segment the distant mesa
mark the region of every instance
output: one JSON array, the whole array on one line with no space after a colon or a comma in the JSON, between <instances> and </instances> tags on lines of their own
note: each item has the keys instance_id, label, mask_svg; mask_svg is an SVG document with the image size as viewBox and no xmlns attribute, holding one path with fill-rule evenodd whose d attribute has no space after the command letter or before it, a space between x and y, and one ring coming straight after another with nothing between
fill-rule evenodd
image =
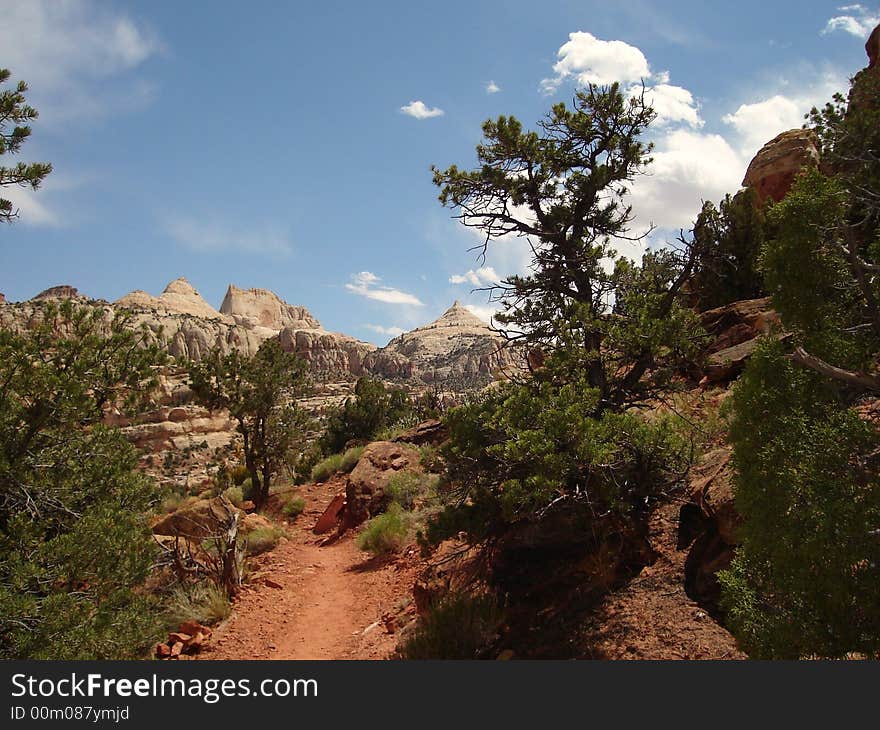
<instances>
[{"instance_id":1,"label":"distant mesa","mask_svg":"<svg viewBox=\"0 0 880 730\"><path fill-rule=\"evenodd\" d=\"M231 317L239 324L258 326L278 331L288 327L295 329L322 329L320 324L305 307L287 304L271 290L256 288L242 289L230 284L220 308L220 313Z\"/></svg>"},{"instance_id":2,"label":"distant mesa","mask_svg":"<svg viewBox=\"0 0 880 730\"><path fill-rule=\"evenodd\" d=\"M502 348L503 341L490 327L457 301L435 321L394 338L384 349L344 334L327 331L305 307L288 304L272 291L258 288L243 289L230 284L219 310L211 306L186 278L181 277L168 284L158 297L137 289L112 303L84 298L72 286L57 286L46 290L30 301L4 306L0 326L15 329L28 326L40 301L75 298L101 308L108 323L117 307L130 310L133 316L132 325L145 328L147 340L160 346L173 356L198 362L216 347L225 354L235 349L248 356L253 355L266 340L276 338L284 350L298 354L308 362L313 375L328 382L349 381L366 374L415 384L435 384L452 389L479 387L489 383L515 356Z\"/></svg>"},{"instance_id":3,"label":"distant mesa","mask_svg":"<svg viewBox=\"0 0 880 730\"><path fill-rule=\"evenodd\" d=\"M31 299L34 301L44 301L60 299L64 299L79 298L80 296L77 288L67 285L59 285L44 290Z\"/></svg>"},{"instance_id":4,"label":"distant mesa","mask_svg":"<svg viewBox=\"0 0 880 730\"><path fill-rule=\"evenodd\" d=\"M156 310L166 313L188 315L210 319L221 319L220 313L209 304L189 282L186 278L181 277L168 284L163 292L159 297L155 297L141 290L136 290L114 302L119 306L133 309Z\"/></svg>"},{"instance_id":5,"label":"distant mesa","mask_svg":"<svg viewBox=\"0 0 880 730\"><path fill-rule=\"evenodd\" d=\"M504 340L484 322L457 301L433 322L400 335L392 340L374 356L375 362L367 362L378 372L389 377L416 377L426 383L454 383L467 387L490 383L498 369L514 365L515 352L502 348Z\"/></svg>"}]
</instances>

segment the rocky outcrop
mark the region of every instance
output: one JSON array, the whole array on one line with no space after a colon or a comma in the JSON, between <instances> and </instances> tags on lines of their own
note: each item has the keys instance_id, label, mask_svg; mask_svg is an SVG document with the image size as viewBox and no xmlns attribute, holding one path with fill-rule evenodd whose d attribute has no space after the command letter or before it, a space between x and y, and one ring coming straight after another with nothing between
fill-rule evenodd
<instances>
[{"instance_id":1,"label":"rocky outcrop","mask_svg":"<svg viewBox=\"0 0 880 730\"><path fill-rule=\"evenodd\" d=\"M158 297L154 297L143 291L137 290L117 300L115 304L121 307L139 310L151 310L158 314L174 314L187 315L212 320L222 318L219 312L211 306L185 278L181 277L168 284L162 294Z\"/></svg>"},{"instance_id":2,"label":"rocky outcrop","mask_svg":"<svg viewBox=\"0 0 880 730\"><path fill-rule=\"evenodd\" d=\"M499 370L514 363L512 353L502 347L504 340L491 330L489 326L456 301L440 318L429 324L398 336L367 361L368 369L389 378L413 377L424 383L451 383L471 387L491 382Z\"/></svg>"},{"instance_id":3,"label":"rocky outcrop","mask_svg":"<svg viewBox=\"0 0 880 730\"><path fill-rule=\"evenodd\" d=\"M783 330L779 315L772 309L769 297L735 302L704 312L700 316L702 326L712 338L706 349L708 356L705 363L703 385L729 381L741 373L758 344L762 335L774 336L783 339L788 336Z\"/></svg>"},{"instance_id":4,"label":"rocky outcrop","mask_svg":"<svg viewBox=\"0 0 880 730\"><path fill-rule=\"evenodd\" d=\"M294 352L308 362L312 371L326 377L333 376L347 378L356 378L368 372L365 363L368 357L377 350L376 346L345 335L324 330L319 326L314 328L302 329L291 326L286 327L278 334L281 347L288 352Z\"/></svg>"},{"instance_id":5,"label":"rocky outcrop","mask_svg":"<svg viewBox=\"0 0 880 730\"><path fill-rule=\"evenodd\" d=\"M33 298L33 301L45 301L63 299L76 299L81 298L77 288L67 285L60 285L45 289Z\"/></svg>"},{"instance_id":6,"label":"rocky outcrop","mask_svg":"<svg viewBox=\"0 0 880 730\"><path fill-rule=\"evenodd\" d=\"M309 329L321 330L321 325L305 307L288 304L270 290L253 288L249 289L242 289L230 284L220 308L220 313L229 316L237 323L279 331L288 327L296 330Z\"/></svg>"},{"instance_id":7,"label":"rocky outcrop","mask_svg":"<svg viewBox=\"0 0 880 730\"><path fill-rule=\"evenodd\" d=\"M210 499L196 499L173 512L156 519L151 528L154 535L180 537L198 540L222 534L227 527L230 515L238 510L223 496ZM243 519L245 515L241 512L238 519Z\"/></svg>"},{"instance_id":8,"label":"rocky outcrop","mask_svg":"<svg viewBox=\"0 0 880 730\"><path fill-rule=\"evenodd\" d=\"M388 501L385 491L393 474L402 471L422 471L419 450L412 445L385 441L369 443L364 450L360 459L347 480L345 510L343 524L345 528L355 527L371 517L383 511L387 505Z\"/></svg>"},{"instance_id":9,"label":"rocky outcrop","mask_svg":"<svg viewBox=\"0 0 880 730\"><path fill-rule=\"evenodd\" d=\"M321 535L330 532L338 527L343 515L346 502L346 492L341 492L335 495L335 496L316 522L312 530L314 534Z\"/></svg>"},{"instance_id":10,"label":"rocky outcrop","mask_svg":"<svg viewBox=\"0 0 880 730\"><path fill-rule=\"evenodd\" d=\"M871 34L866 43L865 48L869 61L868 66L857 73L853 78L848 100L849 102L848 109L850 113L857 109L876 110L880 104L880 62L877 61L880 54L880 25L878 25Z\"/></svg>"},{"instance_id":11,"label":"rocky outcrop","mask_svg":"<svg viewBox=\"0 0 880 730\"><path fill-rule=\"evenodd\" d=\"M685 590L690 597L712 611L716 610L720 591L716 573L729 567L738 542L737 531L741 520L735 508L730 447L721 447L706 454L692 471L689 480L689 501L681 508L679 523L679 549L686 549L690 546L685 563Z\"/></svg>"},{"instance_id":12,"label":"rocky outcrop","mask_svg":"<svg viewBox=\"0 0 880 730\"><path fill-rule=\"evenodd\" d=\"M748 166L742 185L755 189L760 204L769 199L778 202L787 194L796 176L808 166L819 166L819 152L818 141L812 130L794 129L782 133L763 146Z\"/></svg>"},{"instance_id":13,"label":"rocky outcrop","mask_svg":"<svg viewBox=\"0 0 880 730\"><path fill-rule=\"evenodd\" d=\"M449 429L441 420L434 419L423 422L404 431L396 436L393 441L399 443L408 443L418 446L427 445L438 446L447 440L449 436Z\"/></svg>"},{"instance_id":14,"label":"rocky outcrop","mask_svg":"<svg viewBox=\"0 0 880 730\"><path fill-rule=\"evenodd\" d=\"M880 60L880 24L874 28L866 43L865 47L869 60L868 68L871 69L875 68L878 64L878 60Z\"/></svg>"},{"instance_id":15,"label":"rocky outcrop","mask_svg":"<svg viewBox=\"0 0 880 730\"><path fill-rule=\"evenodd\" d=\"M131 443L147 453L159 453L171 450L183 451L201 447L208 449L218 449L229 445L234 438L235 424L226 412L213 412L201 407L188 405L175 407L163 407L142 415L137 418L135 423L123 425L123 432Z\"/></svg>"}]
</instances>

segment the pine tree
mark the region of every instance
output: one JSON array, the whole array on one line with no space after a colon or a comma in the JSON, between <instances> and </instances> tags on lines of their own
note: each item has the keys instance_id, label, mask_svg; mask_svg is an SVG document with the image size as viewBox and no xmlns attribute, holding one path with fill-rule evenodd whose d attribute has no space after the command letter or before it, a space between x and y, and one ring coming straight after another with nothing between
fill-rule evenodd
<instances>
[{"instance_id":1,"label":"pine tree","mask_svg":"<svg viewBox=\"0 0 880 730\"><path fill-rule=\"evenodd\" d=\"M0 155L19 153L22 145L32 132L28 123L38 118L38 112L26 103L25 92L29 89L24 81L19 81L14 88L0 91ZM38 189L43 180L53 169L50 163L19 163L12 167L0 166L0 186L14 186L29 187L34 190ZM17 217L18 212L11 201L0 197L0 220L8 222ZM11 75L9 70L0 68L0 84L7 82Z\"/></svg>"},{"instance_id":2,"label":"pine tree","mask_svg":"<svg viewBox=\"0 0 880 730\"><path fill-rule=\"evenodd\" d=\"M693 248L681 257L669 249L647 254L639 266L615 256L614 240L631 239L632 208L625 202L628 186L650 160L650 147L639 139L656 115L642 96L628 97L615 85L577 91L572 109L558 103L538 125L539 131L525 131L517 118L503 116L483 123L484 141L477 146L478 168L465 172L454 165L445 170L432 168L441 203L456 211L456 219L484 233L483 256L491 244L508 235L526 237L532 250L531 275L509 277L493 292L505 309L495 318L507 340L551 353L550 364L555 377L581 377L599 392L594 414L645 402L665 386L670 366L684 354L693 352L694 318L678 303L678 293L693 268Z\"/></svg>"},{"instance_id":3,"label":"pine tree","mask_svg":"<svg viewBox=\"0 0 880 730\"><path fill-rule=\"evenodd\" d=\"M311 424L311 419L293 400L303 393L307 383L306 363L294 354L284 352L276 339L265 341L256 354L249 358L235 349L225 356L216 348L201 361L190 366L190 384L198 400L211 409L226 409L237 423L237 428L243 439L243 451L253 490L253 500L259 509L268 497L272 478L277 474L289 450L303 439Z\"/></svg>"}]
</instances>

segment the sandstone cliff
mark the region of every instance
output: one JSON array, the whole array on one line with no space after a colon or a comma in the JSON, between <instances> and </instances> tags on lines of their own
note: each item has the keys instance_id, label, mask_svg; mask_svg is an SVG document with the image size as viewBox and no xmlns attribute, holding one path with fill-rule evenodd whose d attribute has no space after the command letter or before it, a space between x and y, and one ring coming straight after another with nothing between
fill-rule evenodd
<instances>
[{"instance_id":1,"label":"sandstone cliff","mask_svg":"<svg viewBox=\"0 0 880 730\"><path fill-rule=\"evenodd\" d=\"M416 387L431 383L452 391L482 386L490 382L501 368L512 364L513 356L500 348L504 340L457 302L434 322L397 337L384 348L324 329L305 307L288 304L272 292L264 289L242 289L230 284L219 311L213 308L184 277L171 282L158 297L137 289L112 303L89 299L70 286L55 286L24 302L6 304L0 314L0 328L24 330L40 319L44 302L72 298L101 310L107 328L118 310L126 310L133 316L133 324L146 330L150 342L156 343L176 358L198 361L216 346L225 354L235 349L252 356L267 339L277 338L283 348L306 359L316 380L327 382L351 381L366 374L409 383Z\"/></svg>"},{"instance_id":2,"label":"sandstone cliff","mask_svg":"<svg viewBox=\"0 0 880 730\"><path fill-rule=\"evenodd\" d=\"M491 330L489 326L456 301L440 318L429 324L398 336L385 347L367 359L367 367L378 374L393 378L416 378L425 383L466 388L484 385L492 381L499 369L513 364L513 354L502 348L504 340Z\"/></svg>"},{"instance_id":3,"label":"sandstone cliff","mask_svg":"<svg viewBox=\"0 0 880 730\"><path fill-rule=\"evenodd\" d=\"M270 290L253 288L245 290L230 284L220 308L221 313L227 315L240 324L248 324L254 327L264 327L277 332L289 326L298 329L320 329L321 325L305 307L288 304Z\"/></svg>"},{"instance_id":4,"label":"sandstone cliff","mask_svg":"<svg viewBox=\"0 0 880 730\"><path fill-rule=\"evenodd\" d=\"M204 300L198 292L185 278L181 277L169 283L163 292L159 297L155 297L141 290L136 290L114 302L119 306L135 310L147 310L159 314L174 314L189 315L206 319L221 319L220 313Z\"/></svg>"}]
</instances>

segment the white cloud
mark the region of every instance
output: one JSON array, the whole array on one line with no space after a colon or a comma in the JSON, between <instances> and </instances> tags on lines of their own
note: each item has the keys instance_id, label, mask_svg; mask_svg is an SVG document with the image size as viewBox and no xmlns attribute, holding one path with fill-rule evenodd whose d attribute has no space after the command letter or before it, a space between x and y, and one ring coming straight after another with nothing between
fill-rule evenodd
<instances>
[{"instance_id":1,"label":"white cloud","mask_svg":"<svg viewBox=\"0 0 880 730\"><path fill-rule=\"evenodd\" d=\"M745 168L743 159L723 136L684 129L677 129L656 140L656 148L653 154L654 161L648 168L647 175L641 176L633 182L631 201L637 217L638 229L645 230L650 223L667 230L689 229L700 209L702 200L719 200L725 193L738 191ZM625 251L623 243L618 246L622 253L634 258L638 258L638 245Z\"/></svg>"},{"instance_id":2,"label":"white cloud","mask_svg":"<svg viewBox=\"0 0 880 730\"><path fill-rule=\"evenodd\" d=\"M13 205L13 211L18 211L18 216L14 221L28 226L43 227L61 227L62 223L58 214L37 197L43 193L31 189L14 186L8 186L0 189L0 197L11 201Z\"/></svg>"},{"instance_id":3,"label":"white cloud","mask_svg":"<svg viewBox=\"0 0 880 730\"><path fill-rule=\"evenodd\" d=\"M840 6L838 10L845 14L830 18L821 32L822 36L839 30L845 32L864 40L880 22L880 12L871 10L859 4Z\"/></svg>"},{"instance_id":4,"label":"white cloud","mask_svg":"<svg viewBox=\"0 0 880 730\"><path fill-rule=\"evenodd\" d=\"M489 304L485 305L471 304L464 304L465 308L480 319L487 323L492 323L493 318L500 310L500 305L495 305Z\"/></svg>"},{"instance_id":5,"label":"white cloud","mask_svg":"<svg viewBox=\"0 0 880 730\"><path fill-rule=\"evenodd\" d=\"M424 306L422 302L414 295L389 287L380 284L381 278L368 271L362 271L351 276L351 281L344 286L351 292L370 299L386 303L416 306Z\"/></svg>"},{"instance_id":6,"label":"white cloud","mask_svg":"<svg viewBox=\"0 0 880 730\"><path fill-rule=\"evenodd\" d=\"M731 126L738 136L741 152L750 159L762 146L783 131L803 126L806 114L814 106L820 107L832 98L833 93L847 89L846 75L830 68L820 73L810 68L808 81L792 83L783 78L777 83L786 92L790 87L798 90L794 93L770 93L762 95L755 101L742 104L733 112L723 116L722 121Z\"/></svg>"},{"instance_id":7,"label":"white cloud","mask_svg":"<svg viewBox=\"0 0 880 730\"><path fill-rule=\"evenodd\" d=\"M759 101L740 105L735 112L725 115L721 120L733 127L743 140L744 146L756 151L765 143L783 131L802 126L805 110L795 99L779 94Z\"/></svg>"},{"instance_id":8,"label":"white cloud","mask_svg":"<svg viewBox=\"0 0 880 730\"><path fill-rule=\"evenodd\" d=\"M284 256L292 253L293 247L288 234L279 228L268 225L251 225L245 226L224 221L219 221L216 215L207 215L199 219L193 217L172 215L165 218L163 225L167 233L178 243L192 250L205 253L224 252L228 251L277 256Z\"/></svg>"},{"instance_id":9,"label":"white cloud","mask_svg":"<svg viewBox=\"0 0 880 730\"><path fill-rule=\"evenodd\" d=\"M441 116L445 113L442 109L436 107L432 108L426 106L424 102L416 100L404 106L400 107L400 111L405 114L420 120L434 117Z\"/></svg>"},{"instance_id":10,"label":"white cloud","mask_svg":"<svg viewBox=\"0 0 880 730\"><path fill-rule=\"evenodd\" d=\"M625 42L617 40L607 41L601 40L587 32L578 31L569 34L569 40L559 48L557 53L558 61L553 67L556 76L542 80L541 87L547 93L553 93L563 81L573 79L578 85L597 84L607 84L617 81L624 83L638 82L651 76L648 61L640 49Z\"/></svg>"},{"instance_id":11,"label":"white cloud","mask_svg":"<svg viewBox=\"0 0 880 730\"><path fill-rule=\"evenodd\" d=\"M485 87L486 93L493 94L497 93L501 91L501 87L497 85L494 81L490 80Z\"/></svg>"},{"instance_id":12,"label":"white cloud","mask_svg":"<svg viewBox=\"0 0 880 730\"><path fill-rule=\"evenodd\" d=\"M541 88L547 93L553 93L563 81L574 81L576 85L622 83L630 97L640 94L645 83L645 97L657 114L656 124L661 125L682 122L693 127L702 126L703 122L699 114L699 108L691 92L683 87L670 84L670 76L668 71L652 73L647 59L639 48L618 40L607 41L599 39L587 32L569 33L569 41L562 46L557 53L560 60L552 67L557 76L541 80Z\"/></svg>"},{"instance_id":13,"label":"white cloud","mask_svg":"<svg viewBox=\"0 0 880 730\"><path fill-rule=\"evenodd\" d=\"M370 330L379 334L395 337L400 335L407 331L402 328L395 326L386 327L384 326L372 324L366 324L365 327Z\"/></svg>"},{"instance_id":14,"label":"white cloud","mask_svg":"<svg viewBox=\"0 0 880 730\"><path fill-rule=\"evenodd\" d=\"M499 279L498 275L493 267L489 266L484 266L475 270L471 269L464 274L458 274L450 276L449 282L453 284L460 284L469 283L474 286L478 286L497 283Z\"/></svg>"},{"instance_id":15,"label":"white cloud","mask_svg":"<svg viewBox=\"0 0 880 730\"><path fill-rule=\"evenodd\" d=\"M684 123L692 127L701 127L704 123L700 116L698 106L691 92L683 87L668 84L664 82L645 87L645 101L651 105L656 113L655 125L664 125L679 122ZM641 84L632 86L628 90L628 94L632 96L640 93L642 89ZM668 73L663 76L668 80Z\"/></svg>"},{"instance_id":16,"label":"white cloud","mask_svg":"<svg viewBox=\"0 0 880 730\"><path fill-rule=\"evenodd\" d=\"M0 25L0 46L3 50L3 66L10 69L14 78L26 80L30 87L29 101L41 112L41 119L51 126L72 119L98 116L110 109L141 104L152 99L153 87L142 80L127 78L126 83L115 89L110 82L115 78L138 67L161 50L161 44L153 32L115 8L86 0L28 0L28 2L3 2L3 21Z\"/></svg>"}]
</instances>

